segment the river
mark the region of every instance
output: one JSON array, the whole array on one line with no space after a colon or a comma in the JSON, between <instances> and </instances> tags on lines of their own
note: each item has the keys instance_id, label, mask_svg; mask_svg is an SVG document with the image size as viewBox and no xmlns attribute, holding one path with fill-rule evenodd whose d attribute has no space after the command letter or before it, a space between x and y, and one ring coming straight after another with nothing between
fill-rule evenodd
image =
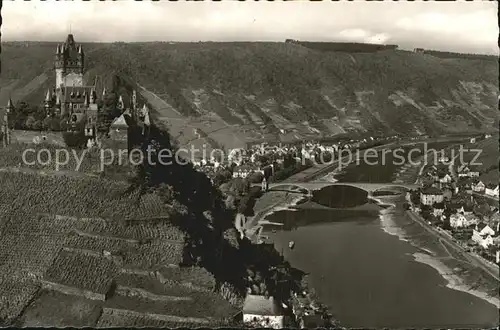
<instances>
[{"instance_id":1,"label":"river","mask_svg":"<svg viewBox=\"0 0 500 330\"><path fill-rule=\"evenodd\" d=\"M395 206L367 213L334 211L317 209L299 210L280 210L268 216L267 220L285 224L276 228L265 227L265 232L292 265L310 273L309 282L323 302L328 305L334 315L344 327L435 328L449 328L492 327L498 325L498 308L484 300L468 293L449 288L449 282L434 268L428 265L430 258L427 252L433 245L416 244L421 228L406 216L402 208L403 196L385 196L378 199ZM385 182L412 180L411 174L405 175L404 167L392 165L390 161L384 165L368 165L362 162L356 166L350 166L334 178L341 182ZM337 186L325 189L315 194L314 199L324 205L326 200L330 200L329 204L345 203L352 204L354 199L363 204L365 196ZM291 240L295 241L295 248L290 250L287 243Z\"/></svg>"}]
</instances>

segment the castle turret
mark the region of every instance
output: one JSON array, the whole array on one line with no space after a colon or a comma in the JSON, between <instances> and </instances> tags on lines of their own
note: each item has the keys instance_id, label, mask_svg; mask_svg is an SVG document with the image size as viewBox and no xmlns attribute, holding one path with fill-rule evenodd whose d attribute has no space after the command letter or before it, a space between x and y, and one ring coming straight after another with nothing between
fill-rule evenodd
<instances>
[{"instance_id":1,"label":"castle turret","mask_svg":"<svg viewBox=\"0 0 500 330\"><path fill-rule=\"evenodd\" d=\"M5 111L2 126L1 124L2 132L2 140L4 147L10 144L10 132L9 125L10 127L9 118L9 114L13 112L14 109L13 104L11 99L9 98Z\"/></svg>"},{"instance_id":2,"label":"castle turret","mask_svg":"<svg viewBox=\"0 0 500 330\"><path fill-rule=\"evenodd\" d=\"M49 103L51 99L51 94L50 89L48 89L46 95L45 99L45 103Z\"/></svg>"},{"instance_id":3,"label":"castle turret","mask_svg":"<svg viewBox=\"0 0 500 330\"><path fill-rule=\"evenodd\" d=\"M84 106L87 107L89 106L89 96L85 91L83 95L84 101Z\"/></svg>"},{"instance_id":4,"label":"castle turret","mask_svg":"<svg viewBox=\"0 0 500 330\"><path fill-rule=\"evenodd\" d=\"M91 102L92 104L96 104L97 102L97 93L95 89L95 87L93 87L91 91Z\"/></svg>"},{"instance_id":5,"label":"castle turret","mask_svg":"<svg viewBox=\"0 0 500 330\"><path fill-rule=\"evenodd\" d=\"M117 109L121 110L119 111L122 112L123 112L125 108L123 99L121 95L120 94L117 105Z\"/></svg>"},{"instance_id":6,"label":"castle turret","mask_svg":"<svg viewBox=\"0 0 500 330\"><path fill-rule=\"evenodd\" d=\"M50 112L51 104L52 100L52 96L50 90L51 89L48 89L46 95L44 102L44 108L46 112L47 116Z\"/></svg>"}]
</instances>

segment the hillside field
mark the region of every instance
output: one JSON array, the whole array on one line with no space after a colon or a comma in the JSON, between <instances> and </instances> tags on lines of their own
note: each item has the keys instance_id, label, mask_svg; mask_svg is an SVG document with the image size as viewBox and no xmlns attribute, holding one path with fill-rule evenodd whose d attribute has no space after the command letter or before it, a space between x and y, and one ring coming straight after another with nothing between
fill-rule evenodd
<instances>
[{"instance_id":1,"label":"hillside field","mask_svg":"<svg viewBox=\"0 0 500 330\"><path fill-rule=\"evenodd\" d=\"M325 137L348 132L356 132L411 135L493 131L498 130L498 62L490 59L441 58L431 55L398 50L384 50L370 53L324 52L292 43L217 43L213 42L193 43L158 43L141 43L84 44L87 67L86 80L92 84L97 77L98 87L119 90L127 103L132 89L137 89L142 102L147 102L154 110L155 121L164 123L181 145L194 143L200 149L204 144L208 149L219 147L231 148L240 147L246 142L260 140L283 141ZM57 43L29 42L3 43L3 66L0 97L0 104L6 104L9 95L16 102L21 100L40 105L47 89L54 86L53 56Z\"/></svg>"}]
</instances>

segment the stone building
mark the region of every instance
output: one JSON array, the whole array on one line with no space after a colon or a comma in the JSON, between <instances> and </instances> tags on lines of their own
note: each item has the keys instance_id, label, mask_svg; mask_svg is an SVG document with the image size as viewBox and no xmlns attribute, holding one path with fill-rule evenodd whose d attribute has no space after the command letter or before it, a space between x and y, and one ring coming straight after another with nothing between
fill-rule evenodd
<instances>
[{"instance_id":1,"label":"stone building","mask_svg":"<svg viewBox=\"0 0 500 330\"><path fill-rule=\"evenodd\" d=\"M72 34L68 34L66 40L62 45L58 45L56 49L54 62L55 74L55 88L48 90L44 102L44 106L48 115L56 115L62 117L67 116L69 125L73 129L83 127L85 131L85 135L92 139L96 139L96 134L98 107L97 81L95 79L92 85L85 85L84 77L85 71L85 56L82 45L77 45Z\"/></svg>"},{"instance_id":2,"label":"stone building","mask_svg":"<svg viewBox=\"0 0 500 330\"><path fill-rule=\"evenodd\" d=\"M266 296L248 294L245 300L242 313L243 313L243 320L244 324L254 327L260 327L278 329L283 329L285 322L284 310L280 303L272 297L267 298Z\"/></svg>"}]
</instances>

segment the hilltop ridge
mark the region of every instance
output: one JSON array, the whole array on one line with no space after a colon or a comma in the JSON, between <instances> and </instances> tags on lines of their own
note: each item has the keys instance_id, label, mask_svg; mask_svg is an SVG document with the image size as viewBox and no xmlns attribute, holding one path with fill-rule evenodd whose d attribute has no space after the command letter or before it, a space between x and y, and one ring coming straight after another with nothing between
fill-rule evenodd
<instances>
[{"instance_id":1,"label":"hilltop ridge","mask_svg":"<svg viewBox=\"0 0 500 330\"><path fill-rule=\"evenodd\" d=\"M114 77L119 76L126 89L138 88L141 95L155 111L156 120L168 123L172 134L181 144L195 141L213 146L237 147L249 141L265 140L286 141L307 138L315 138L350 132L365 132L369 134L399 134L406 135L493 131L498 129L498 63L487 59L441 58L429 54L395 50L384 50L370 53L326 52L312 49L293 43L245 42L222 43L214 42L194 43L138 43L84 44L88 58L86 79L99 76L103 84L112 89ZM6 104L9 95L16 102L22 100L32 103L41 103L47 89L52 88L53 74L53 54L56 48L56 42L3 43L3 67L0 97L0 104Z\"/></svg>"}]
</instances>

